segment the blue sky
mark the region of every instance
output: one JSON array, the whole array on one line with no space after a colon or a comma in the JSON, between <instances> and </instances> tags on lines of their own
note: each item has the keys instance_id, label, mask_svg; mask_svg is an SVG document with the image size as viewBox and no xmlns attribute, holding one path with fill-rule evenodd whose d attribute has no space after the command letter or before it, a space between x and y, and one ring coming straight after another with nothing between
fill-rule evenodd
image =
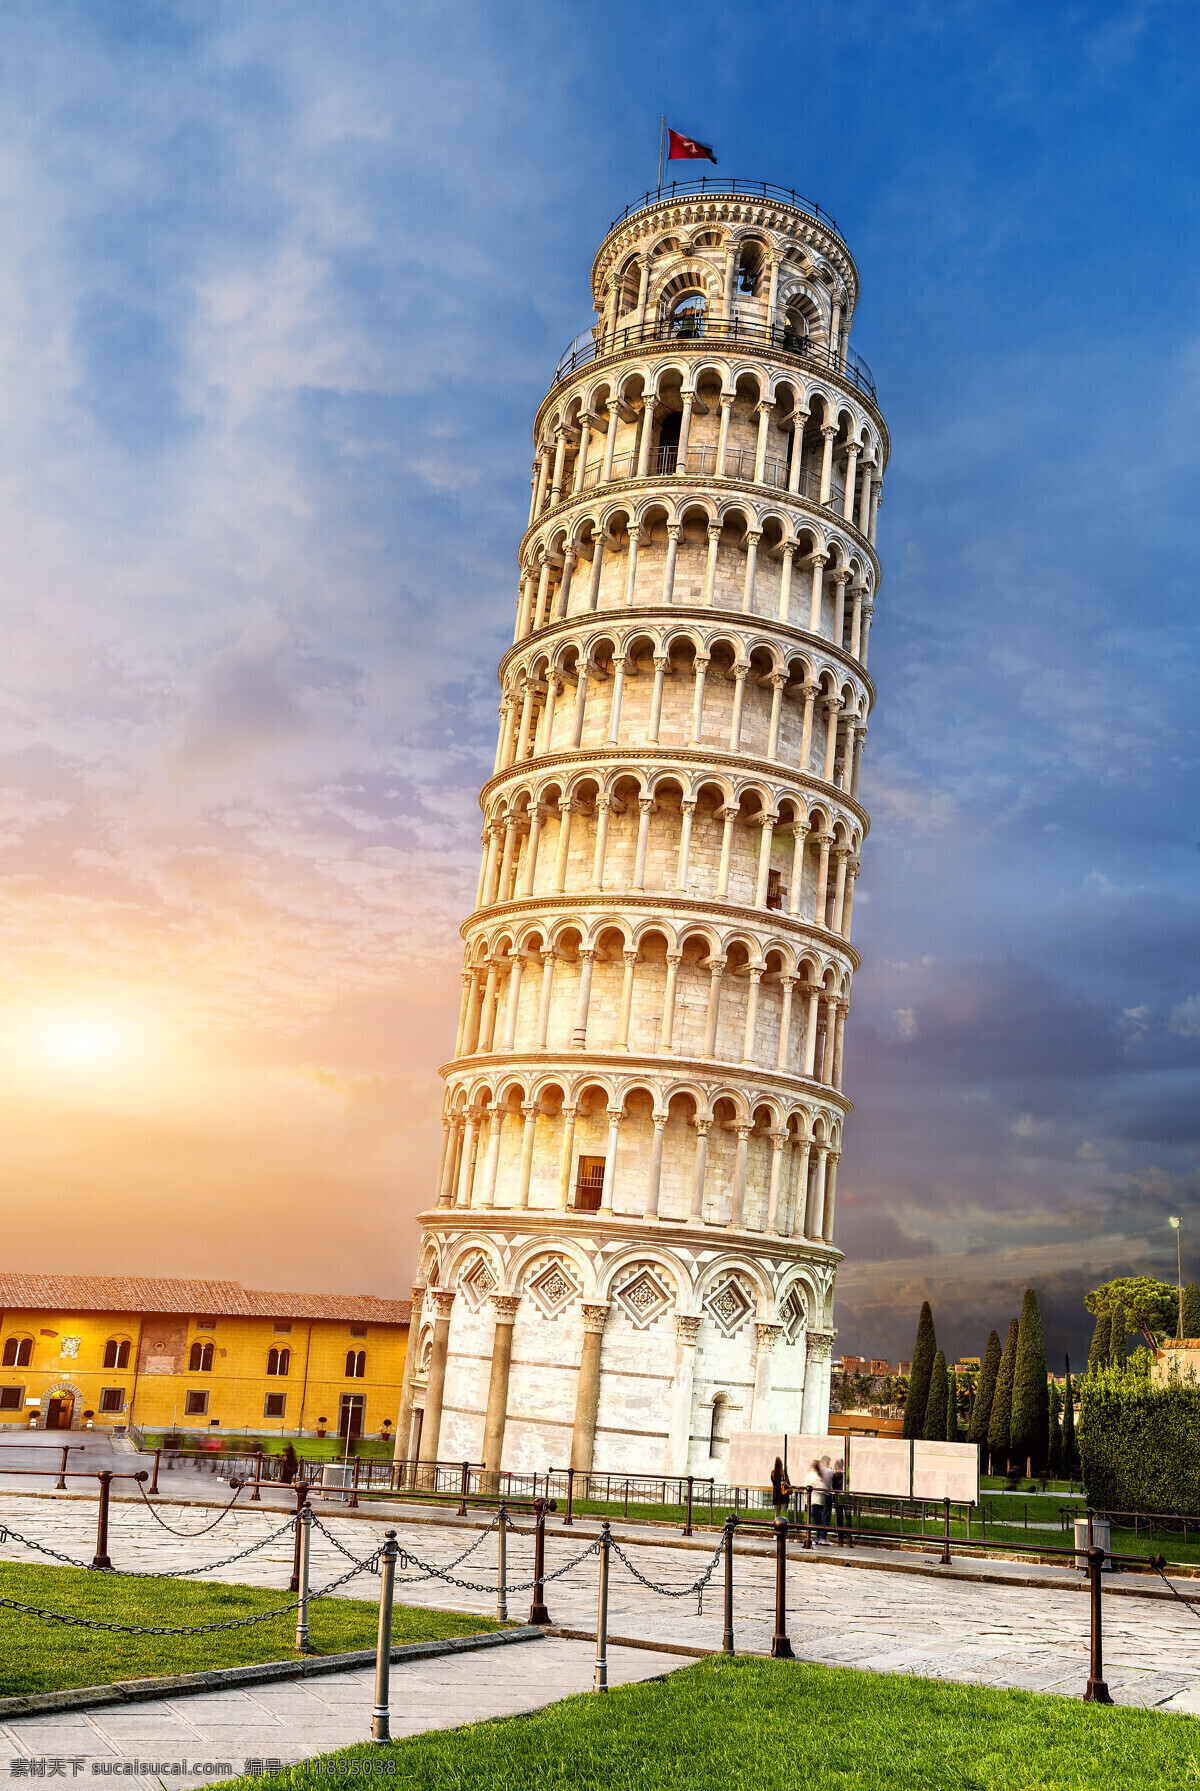
<instances>
[{"instance_id":1,"label":"blue sky","mask_svg":"<svg viewBox=\"0 0 1200 1791\"><path fill-rule=\"evenodd\" d=\"M8 248L0 280L0 560L7 646L0 669L0 959L6 988L0 1174L14 1198L13 1266L238 1275L250 1283L395 1291L407 1275L438 1136L436 1063L450 1051L459 984L457 922L475 887L478 783L492 763L498 653L511 632L517 543L528 499L531 418L563 346L591 322L587 272L609 220L655 179L659 117L715 143L723 172L793 184L836 217L863 278L853 342L873 368L894 446L879 523L884 578L870 650L879 691L862 788L875 818L854 911L863 964L848 1032L846 1085L855 1102L839 1184L843 1347L904 1354L925 1292L950 1348L975 1351L1037 1285L1055 1350L1086 1340L1080 1291L1114 1272L1174 1272L1168 1213L1182 1213L1200 1278L1196 763L1197 14L1191 6L629 6L51 4L10 14L0 75L0 199Z\"/></svg>"}]
</instances>

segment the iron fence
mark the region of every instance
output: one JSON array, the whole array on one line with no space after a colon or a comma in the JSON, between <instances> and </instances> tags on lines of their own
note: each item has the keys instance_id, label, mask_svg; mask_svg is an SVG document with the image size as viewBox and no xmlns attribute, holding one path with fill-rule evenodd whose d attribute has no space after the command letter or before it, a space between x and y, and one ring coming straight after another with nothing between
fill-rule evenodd
<instances>
[{"instance_id":1,"label":"iron fence","mask_svg":"<svg viewBox=\"0 0 1200 1791\"><path fill-rule=\"evenodd\" d=\"M551 386L601 357L659 344L670 346L732 341L754 349L767 349L812 363L847 380L873 403L877 402L875 383L870 367L853 349L843 350L798 334L790 323L765 324L740 318L716 319L687 312L670 319L656 319L637 324L626 324L609 331L598 325L598 334L577 337L559 360Z\"/></svg>"}]
</instances>

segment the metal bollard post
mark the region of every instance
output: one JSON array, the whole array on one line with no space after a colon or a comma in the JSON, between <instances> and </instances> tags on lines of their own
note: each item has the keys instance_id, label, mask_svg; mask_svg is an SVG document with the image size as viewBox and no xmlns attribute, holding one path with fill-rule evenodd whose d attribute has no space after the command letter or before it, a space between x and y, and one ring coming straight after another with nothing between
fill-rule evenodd
<instances>
[{"instance_id":1,"label":"metal bollard post","mask_svg":"<svg viewBox=\"0 0 1200 1791\"><path fill-rule=\"evenodd\" d=\"M154 1449L154 1462L152 1482L148 1490L153 1494L157 1494L159 1489L158 1483L162 1450L160 1445Z\"/></svg>"},{"instance_id":2,"label":"metal bollard post","mask_svg":"<svg viewBox=\"0 0 1200 1791\"><path fill-rule=\"evenodd\" d=\"M793 1659L793 1653L787 1633L786 1596L786 1547L788 1524L786 1517L781 1516L774 1524L776 1543L776 1605L775 1628L771 1650L772 1657L779 1659Z\"/></svg>"},{"instance_id":3,"label":"metal bollard post","mask_svg":"<svg viewBox=\"0 0 1200 1791\"><path fill-rule=\"evenodd\" d=\"M687 1478L686 1510L685 1525L683 1534L688 1537L692 1536L693 1494L693 1477L690 1473Z\"/></svg>"},{"instance_id":4,"label":"metal bollard post","mask_svg":"<svg viewBox=\"0 0 1200 1791\"><path fill-rule=\"evenodd\" d=\"M725 1568L724 1591L724 1619L723 1652L730 1655L734 1653L733 1607L733 1542L738 1518L734 1513L726 1521L724 1528L724 1562Z\"/></svg>"},{"instance_id":5,"label":"metal bollard post","mask_svg":"<svg viewBox=\"0 0 1200 1791\"><path fill-rule=\"evenodd\" d=\"M358 1508L358 1491L361 1463L361 1459L356 1455L354 1461L351 1494L349 1501L350 1508Z\"/></svg>"},{"instance_id":6,"label":"metal bollard post","mask_svg":"<svg viewBox=\"0 0 1200 1791\"><path fill-rule=\"evenodd\" d=\"M506 1579L506 1548L507 1514L506 1503L501 1499L498 1516L498 1570L497 1593L497 1619L502 1622L508 1622L507 1586Z\"/></svg>"},{"instance_id":7,"label":"metal bollard post","mask_svg":"<svg viewBox=\"0 0 1200 1791\"><path fill-rule=\"evenodd\" d=\"M298 1532L297 1540L299 1548L299 1598L295 1644L295 1650L303 1652L309 1651L308 1610L312 1509L306 1502L297 1513L296 1521Z\"/></svg>"},{"instance_id":8,"label":"metal bollard post","mask_svg":"<svg viewBox=\"0 0 1200 1791\"><path fill-rule=\"evenodd\" d=\"M571 1466L566 1470L568 1482L566 1514L564 1520L564 1526L573 1526L573 1483L576 1470Z\"/></svg>"},{"instance_id":9,"label":"metal bollard post","mask_svg":"<svg viewBox=\"0 0 1200 1791\"><path fill-rule=\"evenodd\" d=\"M943 1548L939 1564L951 1565L950 1534L950 1515L951 1501L947 1496L944 1500L944 1535Z\"/></svg>"},{"instance_id":10,"label":"metal bollard post","mask_svg":"<svg viewBox=\"0 0 1200 1791\"><path fill-rule=\"evenodd\" d=\"M597 1651L593 1688L594 1692L608 1692L607 1643L608 1597L611 1536L609 1523L605 1521L602 1526L600 1541L600 1566L596 1641Z\"/></svg>"},{"instance_id":11,"label":"metal bollard post","mask_svg":"<svg viewBox=\"0 0 1200 1791\"><path fill-rule=\"evenodd\" d=\"M255 1475L250 1502L261 1502L261 1475L263 1463L263 1451L257 1451L255 1459Z\"/></svg>"},{"instance_id":12,"label":"metal bollard post","mask_svg":"<svg viewBox=\"0 0 1200 1791\"><path fill-rule=\"evenodd\" d=\"M390 1662L392 1611L396 1562L399 1552L395 1530L388 1530L381 1556L381 1588L377 1638L375 1686L371 1736L373 1742L381 1743L390 1741Z\"/></svg>"},{"instance_id":13,"label":"metal bollard post","mask_svg":"<svg viewBox=\"0 0 1200 1791\"><path fill-rule=\"evenodd\" d=\"M301 1531L299 1522L300 1514L306 1503L308 1486L302 1481L296 1481L294 1488L296 1499L296 1520L294 1553L292 1574L288 1589L294 1592L300 1589L301 1555Z\"/></svg>"},{"instance_id":14,"label":"metal bollard post","mask_svg":"<svg viewBox=\"0 0 1200 1791\"><path fill-rule=\"evenodd\" d=\"M539 1498L535 1501L536 1523L535 1534L534 1593L528 1620L529 1624L548 1625L551 1621L544 1599L544 1554L546 1501Z\"/></svg>"},{"instance_id":15,"label":"metal bollard post","mask_svg":"<svg viewBox=\"0 0 1200 1791\"><path fill-rule=\"evenodd\" d=\"M1105 1555L1104 1549L1089 1546L1087 1553L1090 1586L1091 1644L1090 1674L1083 1700L1107 1705L1113 1702L1103 1675L1102 1642L1102 1609L1101 1570Z\"/></svg>"},{"instance_id":16,"label":"metal bollard post","mask_svg":"<svg viewBox=\"0 0 1200 1791\"><path fill-rule=\"evenodd\" d=\"M464 1518L467 1514L467 1499L469 1487L470 1464L464 1461L461 1468L461 1486L460 1503L456 1514Z\"/></svg>"},{"instance_id":17,"label":"metal bollard post","mask_svg":"<svg viewBox=\"0 0 1200 1791\"><path fill-rule=\"evenodd\" d=\"M62 1446L62 1457L59 1475L56 1485L56 1490L66 1490L66 1480L67 1462L70 1446ZM156 1464L156 1475L157 1473L157 1462Z\"/></svg>"},{"instance_id":18,"label":"metal bollard post","mask_svg":"<svg viewBox=\"0 0 1200 1791\"><path fill-rule=\"evenodd\" d=\"M112 1564L108 1554L108 1533L109 1503L113 1473L109 1470L102 1470L98 1472L99 1496L96 1551L91 1567L97 1570L112 1570Z\"/></svg>"}]
</instances>

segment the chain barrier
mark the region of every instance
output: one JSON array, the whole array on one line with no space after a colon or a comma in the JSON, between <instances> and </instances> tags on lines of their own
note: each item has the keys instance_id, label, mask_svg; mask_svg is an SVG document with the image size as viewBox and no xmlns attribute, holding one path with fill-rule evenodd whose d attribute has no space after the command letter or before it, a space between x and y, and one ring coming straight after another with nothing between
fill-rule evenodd
<instances>
[{"instance_id":1,"label":"chain barrier","mask_svg":"<svg viewBox=\"0 0 1200 1791\"><path fill-rule=\"evenodd\" d=\"M244 1488L244 1482L236 1488L230 1501L218 1514L211 1523L198 1530L192 1531L179 1530L166 1523L150 1502L143 1483L138 1480L137 1485L145 1506L158 1523L172 1535L185 1539L192 1539L206 1534L217 1526L232 1509Z\"/></svg>"},{"instance_id":2,"label":"chain barrier","mask_svg":"<svg viewBox=\"0 0 1200 1791\"><path fill-rule=\"evenodd\" d=\"M204 1635L254 1626L288 1614L298 1609L301 1601L298 1597L287 1605L248 1617L215 1624L180 1626L128 1626L106 1621L59 1613L0 1597L0 1607L69 1626L122 1634L159 1636L170 1635ZM320 1589L309 1593L309 1602L332 1593L364 1570L377 1570L382 1548L376 1554Z\"/></svg>"},{"instance_id":3,"label":"chain barrier","mask_svg":"<svg viewBox=\"0 0 1200 1791\"><path fill-rule=\"evenodd\" d=\"M1158 1566L1156 1558L1151 1558L1151 1563L1168 1589L1177 1600L1187 1608L1192 1615L1200 1620L1196 1608L1200 1603L1200 1599L1189 1598L1180 1593L1167 1577L1164 1567Z\"/></svg>"},{"instance_id":4,"label":"chain barrier","mask_svg":"<svg viewBox=\"0 0 1200 1791\"><path fill-rule=\"evenodd\" d=\"M468 1581L451 1575L448 1570L426 1563L411 1553L401 1550L403 1565L413 1564L423 1570L419 1575L397 1580L397 1584L413 1585L423 1579L438 1578L458 1589L491 1594L496 1592L495 1582L482 1583ZM599 1552L601 1544L598 1538L562 1567L552 1572L542 1573L542 1583L559 1579L579 1565L590 1556ZM506 1581L506 1589L508 1593L530 1590L539 1583L535 1578L525 1582Z\"/></svg>"},{"instance_id":5,"label":"chain barrier","mask_svg":"<svg viewBox=\"0 0 1200 1791\"><path fill-rule=\"evenodd\" d=\"M697 1615L703 1615L703 1595L722 1557L724 1550L724 1539L722 1538L704 1574L691 1585L680 1588L672 1588L656 1583L640 1572L615 1539L610 1542L611 1549L634 1578L647 1589L661 1596L672 1598L681 1598L696 1594L698 1600Z\"/></svg>"},{"instance_id":6,"label":"chain barrier","mask_svg":"<svg viewBox=\"0 0 1200 1791\"><path fill-rule=\"evenodd\" d=\"M242 1550L219 1561L190 1568L173 1570L137 1570L117 1568L108 1570L118 1577L153 1579L170 1579L187 1577L215 1570L246 1558L277 1540L294 1525L294 1518L290 1516L280 1528ZM93 1564L66 1555L20 1533L5 1527L0 1529L0 1542L13 1541L65 1564L90 1571Z\"/></svg>"}]
</instances>

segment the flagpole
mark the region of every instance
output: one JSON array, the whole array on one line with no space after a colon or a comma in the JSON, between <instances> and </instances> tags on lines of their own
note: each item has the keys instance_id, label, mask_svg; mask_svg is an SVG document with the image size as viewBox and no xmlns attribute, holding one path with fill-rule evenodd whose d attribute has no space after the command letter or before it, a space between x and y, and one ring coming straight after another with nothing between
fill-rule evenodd
<instances>
[{"instance_id":1,"label":"flagpole","mask_svg":"<svg viewBox=\"0 0 1200 1791\"><path fill-rule=\"evenodd\" d=\"M665 114L661 116L660 137L660 150L658 172L658 197L661 198L663 159L663 153L665 141Z\"/></svg>"}]
</instances>

